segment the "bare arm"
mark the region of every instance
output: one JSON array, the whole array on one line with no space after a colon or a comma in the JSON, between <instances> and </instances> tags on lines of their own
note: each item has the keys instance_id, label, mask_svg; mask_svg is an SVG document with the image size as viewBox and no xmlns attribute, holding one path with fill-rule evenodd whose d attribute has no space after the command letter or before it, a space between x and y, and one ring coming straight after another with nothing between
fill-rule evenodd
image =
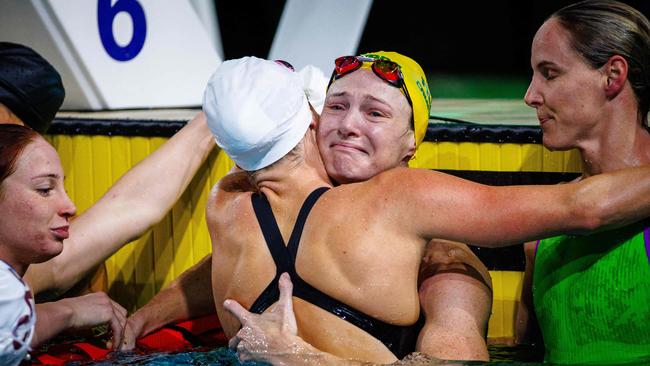
<instances>
[{"instance_id":1,"label":"bare arm","mask_svg":"<svg viewBox=\"0 0 650 366\"><path fill-rule=\"evenodd\" d=\"M394 169L375 178L377 182L377 192L396 214L388 217L389 221L408 233L415 233L423 239L442 238L487 247L511 245L561 233L585 233L595 229L620 226L650 216L650 167L640 167L593 176L576 183L556 185L518 186L495 187L478 184L441 173L417 169Z\"/></svg>"},{"instance_id":2,"label":"bare arm","mask_svg":"<svg viewBox=\"0 0 650 366\"><path fill-rule=\"evenodd\" d=\"M112 331L112 346L117 349L122 339L122 334L126 321L126 310L103 293L93 293L88 295L60 300L36 305L36 314L37 318L35 328L34 336L31 343L32 347L36 346L48 340L64 330L83 328L108 323Z\"/></svg>"},{"instance_id":3,"label":"bare arm","mask_svg":"<svg viewBox=\"0 0 650 366\"><path fill-rule=\"evenodd\" d=\"M65 240L63 253L46 262L30 266L26 274L27 279L35 293L47 290L57 294L65 292L96 266L118 250L125 244L141 235L153 225L160 221L181 195L200 166L205 160L215 144L203 113L199 113L193 120L158 149L126 173L91 207L71 223L69 238Z\"/></svg>"},{"instance_id":4,"label":"bare arm","mask_svg":"<svg viewBox=\"0 0 650 366\"><path fill-rule=\"evenodd\" d=\"M491 283L487 269L473 253L464 244L440 240L433 240L428 245L421 267L420 276L423 280L419 288L420 303L425 316L426 322L419 335L416 350L440 359L451 360L478 360L487 361L489 357L486 340L488 322L491 311L492 298Z\"/></svg>"},{"instance_id":5,"label":"bare arm","mask_svg":"<svg viewBox=\"0 0 650 366\"><path fill-rule=\"evenodd\" d=\"M209 254L168 285L128 319L128 327L125 332L123 349L128 350L133 348L137 339L169 323L215 313L216 312L212 289L212 254ZM234 186L244 185L248 188L248 178L235 166L219 183L219 187L224 184ZM215 232L209 212L214 211L213 201L211 198L206 208L207 223L212 237Z\"/></svg>"},{"instance_id":6,"label":"bare arm","mask_svg":"<svg viewBox=\"0 0 650 366\"><path fill-rule=\"evenodd\" d=\"M216 313L212 289L212 254L209 254L168 285L128 319L128 327L125 332L123 349L128 350L134 348L137 339L157 329L173 322ZM235 186L244 185L248 186L248 179L237 167L233 167L229 173L219 181L218 186L225 184ZM212 226L212 215L208 213L215 210L214 201L210 198L206 210L207 223L210 230L210 236L215 235L215 230Z\"/></svg>"},{"instance_id":7,"label":"bare arm","mask_svg":"<svg viewBox=\"0 0 650 366\"><path fill-rule=\"evenodd\" d=\"M129 325L125 331L123 350L132 350L137 339L161 327L170 323L214 313L216 312L212 295L211 274L212 262L210 253L180 276L157 294L145 305L128 318L127 323Z\"/></svg>"}]
</instances>

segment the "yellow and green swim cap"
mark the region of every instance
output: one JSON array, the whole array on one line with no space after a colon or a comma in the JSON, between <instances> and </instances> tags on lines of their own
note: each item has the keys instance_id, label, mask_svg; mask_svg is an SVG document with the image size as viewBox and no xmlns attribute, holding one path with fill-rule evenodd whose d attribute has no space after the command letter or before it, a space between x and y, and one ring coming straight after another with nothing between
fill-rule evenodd
<instances>
[{"instance_id":1,"label":"yellow and green swim cap","mask_svg":"<svg viewBox=\"0 0 650 366\"><path fill-rule=\"evenodd\" d=\"M426 77L422 69L418 63L412 59L396 52L377 51L363 54L360 56L377 59L385 59L394 62L398 64L402 73L406 87L412 102L413 112L415 143L416 149L425 137L429 119L429 113L431 105L431 95Z\"/></svg>"}]
</instances>

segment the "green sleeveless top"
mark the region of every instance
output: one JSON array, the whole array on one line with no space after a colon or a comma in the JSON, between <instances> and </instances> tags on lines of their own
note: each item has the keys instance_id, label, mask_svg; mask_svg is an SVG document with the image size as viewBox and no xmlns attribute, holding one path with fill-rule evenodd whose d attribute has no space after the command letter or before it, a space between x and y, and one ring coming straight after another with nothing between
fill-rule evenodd
<instances>
[{"instance_id":1,"label":"green sleeveless top","mask_svg":"<svg viewBox=\"0 0 650 366\"><path fill-rule=\"evenodd\" d=\"M555 363L617 363L644 360L650 361L650 232L649 221L612 231L585 236L560 236L542 240L538 243L533 278L533 292L535 309L546 348L545 361Z\"/></svg>"}]
</instances>

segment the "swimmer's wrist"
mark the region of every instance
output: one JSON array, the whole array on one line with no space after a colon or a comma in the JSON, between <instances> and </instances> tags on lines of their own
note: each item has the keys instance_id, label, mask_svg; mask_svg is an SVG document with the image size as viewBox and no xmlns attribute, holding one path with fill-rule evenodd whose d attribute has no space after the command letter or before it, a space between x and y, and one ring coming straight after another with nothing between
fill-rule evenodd
<instances>
[{"instance_id":1,"label":"swimmer's wrist","mask_svg":"<svg viewBox=\"0 0 650 366\"><path fill-rule=\"evenodd\" d=\"M132 331L136 338L142 337L170 323L163 320L157 319L151 315L155 312L145 307L138 310L127 319L127 324L131 327L131 331Z\"/></svg>"},{"instance_id":2,"label":"swimmer's wrist","mask_svg":"<svg viewBox=\"0 0 650 366\"><path fill-rule=\"evenodd\" d=\"M48 306L49 320L57 324L63 324L64 329L74 328L76 326L74 317L75 313L74 307L70 299L66 298L61 300L42 304Z\"/></svg>"}]
</instances>

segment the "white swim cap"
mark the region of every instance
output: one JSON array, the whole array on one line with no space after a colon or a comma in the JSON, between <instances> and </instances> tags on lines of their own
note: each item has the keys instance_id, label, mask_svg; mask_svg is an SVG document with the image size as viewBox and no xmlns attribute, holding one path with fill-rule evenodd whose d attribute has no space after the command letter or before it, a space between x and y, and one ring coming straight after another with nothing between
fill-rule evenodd
<instances>
[{"instance_id":1,"label":"white swim cap","mask_svg":"<svg viewBox=\"0 0 650 366\"><path fill-rule=\"evenodd\" d=\"M321 115L326 95L327 87L329 80L318 67L311 65L307 65L298 72L303 81L303 89L308 98L309 102L319 115L320 113Z\"/></svg>"},{"instance_id":2,"label":"white swim cap","mask_svg":"<svg viewBox=\"0 0 650 366\"><path fill-rule=\"evenodd\" d=\"M243 169L249 171L261 169L281 159L301 141L311 122L312 116L307 99L303 91L302 80L298 74L279 63L252 57L245 57L240 59L224 61L210 79L204 94L203 107L209 127L215 137L217 144Z\"/></svg>"}]
</instances>

